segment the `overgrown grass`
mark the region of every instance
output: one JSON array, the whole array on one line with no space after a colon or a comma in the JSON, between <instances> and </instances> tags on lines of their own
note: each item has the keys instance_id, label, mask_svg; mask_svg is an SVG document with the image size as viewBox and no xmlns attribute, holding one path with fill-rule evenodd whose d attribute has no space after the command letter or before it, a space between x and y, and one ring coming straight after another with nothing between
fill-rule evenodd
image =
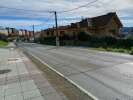
<instances>
[{"instance_id":1,"label":"overgrown grass","mask_svg":"<svg viewBox=\"0 0 133 100\"><path fill-rule=\"evenodd\" d=\"M98 47L100 48L92 48L92 49L101 51L105 51L114 52L125 53L132 54L133 56L133 47L129 49L121 48L112 48L108 47L110 48L106 47L108 48Z\"/></svg>"},{"instance_id":2,"label":"overgrown grass","mask_svg":"<svg viewBox=\"0 0 133 100\"><path fill-rule=\"evenodd\" d=\"M7 46L8 44L8 42L6 41L0 40L0 47L3 46Z\"/></svg>"}]
</instances>

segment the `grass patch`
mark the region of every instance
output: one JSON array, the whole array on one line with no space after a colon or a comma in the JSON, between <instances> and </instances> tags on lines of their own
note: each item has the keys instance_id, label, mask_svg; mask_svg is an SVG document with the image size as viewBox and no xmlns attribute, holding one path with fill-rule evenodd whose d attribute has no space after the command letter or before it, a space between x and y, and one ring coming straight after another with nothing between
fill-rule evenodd
<instances>
[{"instance_id":1,"label":"grass patch","mask_svg":"<svg viewBox=\"0 0 133 100\"><path fill-rule=\"evenodd\" d=\"M130 51L130 54L133 55L133 46Z\"/></svg>"},{"instance_id":2,"label":"grass patch","mask_svg":"<svg viewBox=\"0 0 133 100\"><path fill-rule=\"evenodd\" d=\"M131 49L119 48L113 48L109 47L105 48L104 47L100 47L98 48L93 48L94 50L105 51L114 52L125 53L132 54L133 56L133 46Z\"/></svg>"},{"instance_id":3,"label":"grass patch","mask_svg":"<svg viewBox=\"0 0 133 100\"><path fill-rule=\"evenodd\" d=\"M9 44L7 43L9 42L0 40L0 47L3 46L7 46Z\"/></svg>"}]
</instances>

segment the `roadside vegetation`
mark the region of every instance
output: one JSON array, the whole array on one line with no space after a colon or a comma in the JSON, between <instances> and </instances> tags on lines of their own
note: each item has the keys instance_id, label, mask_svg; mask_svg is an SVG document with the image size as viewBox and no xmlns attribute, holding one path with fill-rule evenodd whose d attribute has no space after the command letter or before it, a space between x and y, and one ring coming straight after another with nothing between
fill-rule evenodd
<instances>
[{"instance_id":1,"label":"roadside vegetation","mask_svg":"<svg viewBox=\"0 0 133 100\"><path fill-rule=\"evenodd\" d=\"M71 36L65 35L61 37L60 38L60 45L65 46L82 46L91 48L97 50L104 51L117 52L126 53L133 54L133 35L128 36L124 38L119 37L119 38L110 37L108 36L100 37L89 35L84 32L79 32L79 34L74 36ZM37 40L42 44L54 45L56 44L55 41L55 37L50 37L46 38L41 38Z\"/></svg>"},{"instance_id":2,"label":"roadside vegetation","mask_svg":"<svg viewBox=\"0 0 133 100\"><path fill-rule=\"evenodd\" d=\"M7 46L8 44L8 42L3 40L0 40L0 47Z\"/></svg>"},{"instance_id":3,"label":"roadside vegetation","mask_svg":"<svg viewBox=\"0 0 133 100\"><path fill-rule=\"evenodd\" d=\"M133 49L129 49L117 48L106 48L101 47L97 48L92 48L92 50L96 50L103 51L115 52L126 53L133 54Z\"/></svg>"},{"instance_id":4,"label":"roadside vegetation","mask_svg":"<svg viewBox=\"0 0 133 100\"><path fill-rule=\"evenodd\" d=\"M7 46L8 45L7 36L2 33L0 33L0 47Z\"/></svg>"}]
</instances>

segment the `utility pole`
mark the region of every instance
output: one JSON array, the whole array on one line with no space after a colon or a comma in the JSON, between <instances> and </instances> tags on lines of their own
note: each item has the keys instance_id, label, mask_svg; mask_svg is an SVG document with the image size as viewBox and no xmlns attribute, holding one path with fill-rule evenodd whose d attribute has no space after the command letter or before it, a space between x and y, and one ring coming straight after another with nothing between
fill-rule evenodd
<instances>
[{"instance_id":1,"label":"utility pole","mask_svg":"<svg viewBox=\"0 0 133 100\"><path fill-rule=\"evenodd\" d=\"M56 30L56 46L59 47L60 43L59 44L59 40L58 27L57 17L57 13L58 12L54 11L55 16L55 20Z\"/></svg>"},{"instance_id":2,"label":"utility pole","mask_svg":"<svg viewBox=\"0 0 133 100\"><path fill-rule=\"evenodd\" d=\"M35 43L35 35L34 24L33 26L33 37Z\"/></svg>"},{"instance_id":3,"label":"utility pole","mask_svg":"<svg viewBox=\"0 0 133 100\"><path fill-rule=\"evenodd\" d=\"M19 36L19 31L17 31L17 41L18 43L20 39Z\"/></svg>"}]
</instances>

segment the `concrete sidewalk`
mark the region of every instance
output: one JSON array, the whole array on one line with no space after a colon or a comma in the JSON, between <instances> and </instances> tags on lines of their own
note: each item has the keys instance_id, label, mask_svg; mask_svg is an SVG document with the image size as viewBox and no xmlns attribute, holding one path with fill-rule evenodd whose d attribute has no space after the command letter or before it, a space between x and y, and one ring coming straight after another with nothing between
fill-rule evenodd
<instances>
[{"instance_id":1,"label":"concrete sidewalk","mask_svg":"<svg viewBox=\"0 0 133 100\"><path fill-rule=\"evenodd\" d=\"M43 73L21 52L14 49L2 49L1 47L0 52L0 100L69 100L61 93L56 91L56 89L50 84L48 80Z\"/></svg>"}]
</instances>

